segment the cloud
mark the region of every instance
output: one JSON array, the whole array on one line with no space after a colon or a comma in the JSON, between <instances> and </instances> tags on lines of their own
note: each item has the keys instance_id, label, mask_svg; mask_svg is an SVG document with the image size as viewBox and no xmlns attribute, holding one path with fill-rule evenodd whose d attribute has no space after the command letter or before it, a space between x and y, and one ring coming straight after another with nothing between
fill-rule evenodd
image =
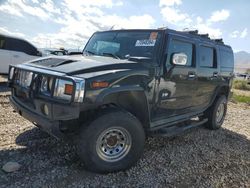
<instances>
[{"instance_id":1,"label":"cloud","mask_svg":"<svg viewBox=\"0 0 250 188\"><path fill-rule=\"evenodd\" d=\"M159 5L160 7L165 6L169 6L178 5L182 4L182 1L180 0L160 0Z\"/></svg>"},{"instance_id":2,"label":"cloud","mask_svg":"<svg viewBox=\"0 0 250 188\"><path fill-rule=\"evenodd\" d=\"M45 2L41 3L41 7L45 10L51 13L61 14L61 10L58 8L56 8L52 0L46 0Z\"/></svg>"},{"instance_id":3,"label":"cloud","mask_svg":"<svg viewBox=\"0 0 250 188\"><path fill-rule=\"evenodd\" d=\"M206 34L208 33L210 38L214 39L219 38L222 36L222 32L221 29L217 28L214 28L205 23L201 23L194 26L198 29L198 30L200 34Z\"/></svg>"},{"instance_id":4,"label":"cloud","mask_svg":"<svg viewBox=\"0 0 250 188\"><path fill-rule=\"evenodd\" d=\"M246 28L242 31L236 30L232 32L229 36L232 38L246 38L248 34L248 29Z\"/></svg>"},{"instance_id":5,"label":"cloud","mask_svg":"<svg viewBox=\"0 0 250 188\"><path fill-rule=\"evenodd\" d=\"M232 38L237 38L238 37L240 32L237 30L235 31L233 31L229 36Z\"/></svg>"},{"instance_id":6,"label":"cloud","mask_svg":"<svg viewBox=\"0 0 250 188\"><path fill-rule=\"evenodd\" d=\"M88 39L95 31L108 30L113 26L118 29L122 28L126 29L139 28L150 28L154 25L155 21L152 16L147 14L137 15L132 15L128 17L119 16L109 11L104 11L104 9L110 9L119 6L123 6L123 1L108 0L102 1L104 0L65 0L58 2L50 0L39 1L37 0L24 0L26 1L18 0L9 0L0 5L0 10L4 10L4 14L9 14L26 17L29 15L39 18L40 20L54 22L60 29L52 33L39 33L33 38L26 37L36 44L39 47L51 47L55 47L76 48L81 47L86 43Z\"/></svg>"},{"instance_id":7,"label":"cloud","mask_svg":"<svg viewBox=\"0 0 250 188\"><path fill-rule=\"evenodd\" d=\"M160 0L160 1L159 5L161 9L161 13L164 19L169 23L177 25L188 26L192 21L187 13L183 13L180 9L176 8L183 3L182 2L181 0Z\"/></svg>"},{"instance_id":8,"label":"cloud","mask_svg":"<svg viewBox=\"0 0 250 188\"><path fill-rule=\"evenodd\" d=\"M23 14L21 13L19 8L14 5L10 6L12 5L7 4L4 4L0 5L0 11L2 12L6 12L4 13L10 14L16 16L23 17Z\"/></svg>"},{"instance_id":9,"label":"cloud","mask_svg":"<svg viewBox=\"0 0 250 188\"><path fill-rule=\"evenodd\" d=\"M240 37L241 38L245 38L247 36L248 32L247 28L246 28L241 32Z\"/></svg>"},{"instance_id":10,"label":"cloud","mask_svg":"<svg viewBox=\"0 0 250 188\"><path fill-rule=\"evenodd\" d=\"M19 0L9 0L11 1L6 1L5 4L4 4L0 6L0 10L1 10L6 13L9 14L20 16L24 16L24 13L27 14L37 17L43 20L48 20L50 17L50 13L43 9L39 7L35 6L31 6L26 4L25 1Z\"/></svg>"},{"instance_id":11,"label":"cloud","mask_svg":"<svg viewBox=\"0 0 250 188\"><path fill-rule=\"evenodd\" d=\"M55 33L45 33L47 34L40 33L31 40L40 47L48 47L51 45L53 47L78 48L83 46L87 41L90 36L96 31L107 30L114 26L115 29L119 29L123 28L125 29L140 28L151 28L155 22L152 16L147 14L141 15L133 15L129 17L122 17L115 14L108 14L104 12L102 8L107 8L109 9L114 6L122 6L122 2L120 1L113 2L112 0L103 1L97 0L87 1L69 0L65 0L61 6L61 10L62 16L53 18L53 21L62 25L61 29Z\"/></svg>"},{"instance_id":12,"label":"cloud","mask_svg":"<svg viewBox=\"0 0 250 188\"><path fill-rule=\"evenodd\" d=\"M187 15L189 14L181 13L182 12L178 9L177 9L170 7L166 6L161 9L161 13L164 19L169 23L174 24L180 22L187 21L189 16Z\"/></svg>"},{"instance_id":13,"label":"cloud","mask_svg":"<svg viewBox=\"0 0 250 188\"><path fill-rule=\"evenodd\" d=\"M123 18L116 15L106 15L103 17L99 17L99 19L90 19L90 17L86 17L82 20L78 20L72 17L67 20L67 25L61 28L59 32L55 33L42 34L42 33L39 34L31 40L38 46L41 47L50 47L50 42L52 47L57 47L57 48L61 47L70 48L82 48L92 34L97 31L110 29L113 25L116 29L127 28L125 29L138 28L149 28L156 21L150 16L146 14L139 16L132 16L127 18Z\"/></svg>"},{"instance_id":14,"label":"cloud","mask_svg":"<svg viewBox=\"0 0 250 188\"><path fill-rule=\"evenodd\" d=\"M182 11L181 12L180 6L182 5L182 1L180 0L160 0L159 6L161 9L161 13L163 18L166 22L172 24L175 28L173 29L181 30L186 29L193 30L198 29L200 34L204 34L209 33L210 37L213 38L218 38L222 36L222 32L220 28L216 28L213 26L213 22L214 23L227 20L230 15L229 11L224 9L212 12L211 16L207 19L205 19L200 16L196 16L196 18L194 14L188 14Z\"/></svg>"},{"instance_id":15,"label":"cloud","mask_svg":"<svg viewBox=\"0 0 250 188\"><path fill-rule=\"evenodd\" d=\"M18 32L12 32L8 30L8 29L4 27L0 27L0 32L1 34L5 34L11 36L23 38L25 37L25 34Z\"/></svg>"},{"instance_id":16,"label":"cloud","mask_svg":"<svg viewBox=\"0 0 250 188\"><path fill-rule=\"evenodd\" d=\"M217 22L224 21L228 19L230 15L230 11L228 10L223 9L218 11L213 12L211 16L208 20L208 22Z\"/></svg>"}]
</instances>

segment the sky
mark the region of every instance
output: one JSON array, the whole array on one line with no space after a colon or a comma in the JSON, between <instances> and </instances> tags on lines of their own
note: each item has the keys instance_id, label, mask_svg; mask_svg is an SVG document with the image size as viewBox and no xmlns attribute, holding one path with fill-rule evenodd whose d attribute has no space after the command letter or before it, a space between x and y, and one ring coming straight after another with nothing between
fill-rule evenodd
<instances>
[{"instance_id":1,"label":"sky","mask_svg":"<svg viewBox=\"0 0 250 188\"><path fill-rule=\"evenodd\" d=\"M26 39L38 47L43 48L49 47L58 48L62 47L67 48L82 49L91 35L97 31L109 30L110 28L119 29L137 29L166 27L178 30L191 30L198 29L200 34L209 33L211 38L223 38L225 43L231 45L235 52L244 50L250 52L250 0L212 0L208 1L194 0L53 0L0 0L0 33L2 33Z\"/></svg>"}]
</instances>

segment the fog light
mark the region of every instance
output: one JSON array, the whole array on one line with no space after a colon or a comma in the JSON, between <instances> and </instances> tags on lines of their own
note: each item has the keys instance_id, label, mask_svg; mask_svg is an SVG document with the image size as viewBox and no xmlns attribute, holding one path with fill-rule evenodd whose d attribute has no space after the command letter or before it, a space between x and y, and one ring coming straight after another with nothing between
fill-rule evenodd
<instances>
[{"instance_id":1,"label":"fog light","mask_svg":"<svg viewBox=\"0 0 250 188\"><path fill-rule=\"evenodd\" d=\"M47 105L45 104L43 107L43 113L48 116L49 114L49 109Z\"/></svg>"}]
</instances>

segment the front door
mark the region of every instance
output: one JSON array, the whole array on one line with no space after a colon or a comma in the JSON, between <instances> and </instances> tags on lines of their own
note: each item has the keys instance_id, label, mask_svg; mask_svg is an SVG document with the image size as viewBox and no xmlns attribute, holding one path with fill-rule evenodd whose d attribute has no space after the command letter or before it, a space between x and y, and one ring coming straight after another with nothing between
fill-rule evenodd
<instances>
[{"instance_id":1,"label":"front door","mask_svg":"<svg viewBox=\"0 0 250 188\"><path fill-rule=\"evenodd\" d=\"M190 109L195 106L194 102L194 98L196 94L197 86L196 87L197 75L195 61L196 57L195 56L195 45L186 39L175 38L169 38L169 42L168 46L166 50L167 55L166 62L163 63L163 69L165 69L159 81L157 90L158 90L157 106L155 110L153 115L154 119L163 118L167 118L172 116L184 114L190 112ZM187 57L187 61L185 65L174 65L172 62L173 55L177 53L184 53Z\"/></svg>"}]
</instances>

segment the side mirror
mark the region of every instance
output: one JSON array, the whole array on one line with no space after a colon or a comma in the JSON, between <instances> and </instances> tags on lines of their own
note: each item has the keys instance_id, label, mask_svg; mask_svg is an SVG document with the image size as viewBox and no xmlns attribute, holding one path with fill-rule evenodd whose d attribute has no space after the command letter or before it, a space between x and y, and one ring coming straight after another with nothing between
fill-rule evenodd
<instances>
[{"instance_id":1,"label":"side mirror","mask_svg":"<svg viewBox=\"0 0 250 188\"><path fill-rule=\"evenodd\" d=\"M171 62L175 65L186 65L187 63L187 55L184 53L174 53L172 56L172 61Z\"/></svg>"}]
</instances>

